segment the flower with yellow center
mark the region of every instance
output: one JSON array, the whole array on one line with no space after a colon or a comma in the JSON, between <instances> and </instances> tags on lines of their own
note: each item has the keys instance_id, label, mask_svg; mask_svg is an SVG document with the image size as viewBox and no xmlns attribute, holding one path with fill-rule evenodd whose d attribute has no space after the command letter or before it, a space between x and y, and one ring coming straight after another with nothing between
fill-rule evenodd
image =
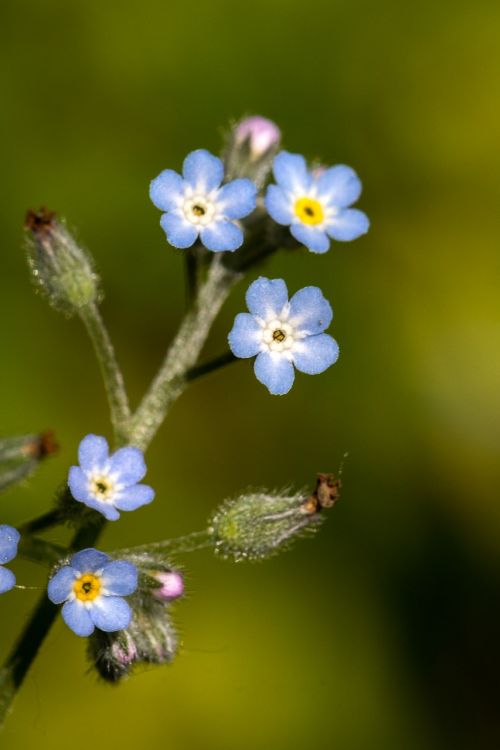
<instances>
[{"instance_id":1,"label":"flower with yellow center","mask_svg":"<svg viewBox=\"0 0 500 750\"><path fill-rule=\"evenodd\" d=\"M309 170L303 156L282 151L275 158L273 168L276 184L269 186L265 197L265 206L272 219L279 224L290 227L290 232L296 240L316 253L325 253L330 247L330 238L342 241L350 241L365 233L369 226L369 221L364 213L356 209L349 208L359 197L362 185L353 169L344 165L338 165L329 169Z\"/></svg>"},{"instance_id":2,"label":"flower with yellow center","mask_svg":"<svg viewBox=\"0 0 500 750\"><path fill-rule=\"evenodd\" d=\"M111 560L109 556L93 548L89 548L77 553L71 557L69 564L61 567L49 581L48 594L51 601L56 604L64 603L62 610L62 616L67 625L79 636L88 636L97 628L106 632L113 632L127 628L131 621L132 613L130 606L123 597L133 593L137 589L138 577L136 566L129 562Z\"/></svg>"}]
</instances>

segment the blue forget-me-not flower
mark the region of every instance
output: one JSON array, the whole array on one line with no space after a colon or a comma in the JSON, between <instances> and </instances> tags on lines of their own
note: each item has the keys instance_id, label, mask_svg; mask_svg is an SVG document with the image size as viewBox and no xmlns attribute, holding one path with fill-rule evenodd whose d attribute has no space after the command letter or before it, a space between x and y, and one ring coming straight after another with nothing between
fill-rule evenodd
<instances>
[{"instance_id":1,"label":"blue forget-me-not flower","mask_svg":"<svg viewBox=\"0 0 500 750\"><path fill-rule=\"evenodd\" d=\"M349 208L359 198L362 188L361 183L354 170L346 165L339 165L323 170L308 170L306 162L303 156L282 151L275 157L273 171L277 184L269 186L265 198L265 205L269 214L278 224L289 226L292 235L312 252L323 253L330 248L330 238L342 241L351 241L368 231L369 221L366 215L360 210Z\"/></svg>"},{"instance_id":2,"label":"blue forget-me-not flower","mask_svg":"<svg viewBox=\"0 0 500 750\"><path fill-rule=\"evenodd\" d=\"M150 486L138 483L144 478L147 470L142 451L135 447L129 446L121 448L110 456L108 444L104 437L88 434L80 443L78 452L79 466L70 467L68 482L73 497L78 501L100 512L109 520L117 520L120 515L119 511L131 511L151 502L156 494Z\"/></svg>"},{"instance_id":3,"label":"blue forget-me-not flower","mask_svg":"<svg viewBox=\"0 0 500 750\"><path fill-rule=\"evenodd\" d=\"M16 580L15 575L9 570L3 567L3 564L10 562L16 557L18 544L20 539L20 534L16 529L8 525L0 525L0 594L8 591L14 587Z\"/></svg>"},{"instance_id":4,"label":"blue forget-me-not flower","mask_svg":"<svg viewBox=\"0 0 500 750\"><path fill-rule=\"evenodd\" d=\"M288 302L288 291L283 279L268 279L260 276L247 290L246 299L249 313L241 313L236 316L233 327L228 337L230 348L236 357L245 358L256 357L254 368L256 378L267 387L271 394L284 395L290 390L294 381L294 367L307 374L320 374L337 360L339 351L336 341L323 331L331 324L333 316L332 308L318 287L310 286L300 289Z\"/></svg>"},{"instance_id":5,"label":"blue forget-me-not flower","mask_svg":"<svg viewBox=\"0 0 500 750\"><path fill-rule=\"evenodd\" d=\"M170 244L178 248L187 248L192 246L199 237L204 246L211 251L234 251L243 244L243 231L236 221L249 215L256 207L256 186L249 179L237 179L221 186L224 176L224 166L221 160L206 150L200 149L192 152L184 160L182 177L173 170L165 169L150 185L150 197L155 206L164 212L160 222Z\"/></svg>"},{"instance_id":6,"label":"blue forget-me-not flower","mask_svg":"<svg viewBox=\"0 0 500 750\"><path fill-rule=\"evenodd\" d=\"M138 574L135 565L127 561L114 561L106 554L92 548L88 548L73 555L68 564L59 569L50 580L48 586L48 598L55 604L63 603L62 616L67 625L78 635L83 637L88 636L97 628L107 632L113 632L127 628L132 618L132 611L128 603L122 597L134 593L137 588Z\"/></svg>"}]
</instances>

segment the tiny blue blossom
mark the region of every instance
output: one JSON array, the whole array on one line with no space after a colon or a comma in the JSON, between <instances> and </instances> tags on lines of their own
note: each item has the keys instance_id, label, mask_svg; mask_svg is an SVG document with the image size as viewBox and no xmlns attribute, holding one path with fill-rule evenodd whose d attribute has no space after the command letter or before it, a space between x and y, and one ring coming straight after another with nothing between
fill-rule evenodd
<instances>
[{"instance_id":1,"label":"tiny blue blossom","mask_svg":"<svg viewBox=\"0 0 500 750\"><path fill-rule=\"evenodd\" d=\"M78 636L85 637L91 635L96 628L106 632L113 632L127 628L132 618L132 611L128 603L122 597L136 592L138 581L138 574L135 565L127 561L112 561L108 555L92 548L87 548L70 557L69 564L60 568L48 582L48 597L55 604L63 604L62 615L65 622Z\"/></svg>"},{"instance_id":2,"label":"tiny blue blossom","mask_svg":"<svg viewBox=\"0 0 500 750\"><path fill-rule=\"evenodd\" d=\"M0 525L0 594L4 593L12 589L16 582L15 575L9 570L3 567L3 564L8 563L16 557L18 544L20 539L20 534L16 529L8 525Z\"/></svg>"},{"instance_id":3,"label":"tiny blue blossom","mask_svg":"<svg viewBox=\"0 0 500 750\"><path fill-rule=\"evenodd\" d=\"M80 443L78 452L79 466L72 466L69 471L68 484L74 499L100 512L109 520L117 520L120 515L119 511L131 511L151 502L156 494L150 486L138 483L144 478L147 470L142 451L135 447L129 446L121 448L110 456L108 444L104 437L88 434Z\"/></svg>"},{"instance_id":4,"label":"tiny blue blossom","mask_svg":"<svg viewBox=\"0 0 500 750\"><path fill-rule=\"evenodd\" d=\"M173 170L167 169L151 182L150 197L155 206L164 212L160 222L170 244L182 249L191 247L199 237L204 246L213 252L234 251L243 244L243 231L236 221L247 216L255 209L257 188L249 179L237 179L221 186L224 176L224 166L221 160L206 150L200 149L192 152L184 160L182 177Z\"/></svg>"},{"instance_id":5,"label":"tiny blue blossom","mask_svg":"<svg viewBox=\"0 0 500 750\"><path fill-rule=\"evenodd\" d=\"M358 200L362 189L361 183L354 170L346 165L337 165L328 169L308 170L306 162L303 156L282 151L276 156L273 166L274 177L277 183L269 186L265 198L265 205L269 214L278 224L290 226L291 234L311 251L315 253L324 253L330 248L330 238L340 241L352 241L369 230L369 220L363 212L349 207Z\"/></svg>"},{"instance_id":6,"label":"tiny blue blossom","mask_svg":"<svg viewBox=\"0 0 500 750\"><path fill-rule=\"evenodd\" d=\"M339 350L336 340L324 332L334 317L331 307L319 288L311 286L300 289L288 302L288 292L285 282L281 279L271 280L260 276L247 290L246 301L250 312L238 314L228 338L230 349L236 357L245 358L256 357L254 368L257 379L264 384L273 395L285 395L291 388L295 378L294 368L308 374L319 374L337 361Z\"/></svg>"}]
</instances>

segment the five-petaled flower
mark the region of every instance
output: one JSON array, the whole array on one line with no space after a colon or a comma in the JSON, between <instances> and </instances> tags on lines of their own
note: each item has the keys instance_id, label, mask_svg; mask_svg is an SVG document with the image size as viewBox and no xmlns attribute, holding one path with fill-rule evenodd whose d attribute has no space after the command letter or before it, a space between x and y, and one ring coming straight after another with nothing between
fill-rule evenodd
<instances>
[{"instance_id":1,"label":"five-petaled flower","mask_svg":"<svg viewBox=\"0 0 500 750\"><path fill-rule=\"evenodd\" d=\"M173 170L165 169L150 185L150 197L155 206L165 212L161 218L160 223L166 234L168 242L175 247L184 249L192 246L199 237L204 246L211 251L234 251L243 244L243 231L236 221L247 216L255 209L257 188L250 180L240 178L221 186L224 176L224 166L221 160L206 150L200 149L192 152L184 159L182 177Z\"/></svg>"},{"instance_id":2,"label":"five-petaled flower","mask_svg":"<svg viewBox=\"0 0 500 750\"><path fill-rule=\"evenodd\" d=\"M122 597L134 593L137 588L138 574L135 565L127 561L114 561L106 554L92 548L88 548L73 555L68 564L59 569L50 580L48 586L48 597L55 604L63 604L62 615L67 625L78 635L83 637L88 636L97 628L107 632L113 632L127 628L132 618L132 611L128 603Z\"/></svg>"},{"instance_id":3,"label":"five-petaled flower","mask_svg":"<svg viewBox=\"0 0 500 750\"><path fill-rule=\"evenodd\" d=\"M336 341L323 331L331 324L333 316L332 308L318 287L310 286L300 289L288 302L288 292L285 282L281 279L271 280L260 276L247 290L246 301L250 313L241 313L236 316L233 327L228 337L230 347L235 357L246 358L256 356L254 367L256 378L267 387L271 394L282 395L289 391L294 381L294 365L299 371L309 374L320 374L337 360L339 351Z\"/></svg>"},{"instance_id":4,"label":"five-petaled flower","mask_svg":"<svg viewBox=\"0 0 500 750\"><path fill-rule=\"evenodd\" d=\"M273 171L277 184L269 185L265 198L265 205L269 214L277 223L290 227L291 234L311 251L317 253L325 253L330 247L330 238L342 241L350 241L367 232L369 228L369 220L363 212L349 207L358 200L362 190L361 182L352 168L344 165L339 165L323 170L309 171L303 156L282 151L275 157Z\"/></svg>"},{"instance_id":5,"label":"five-petaled flower","mask_svg":"<svg viewBox=\"0 0 500 750\"><path fill-rule=\"evenodd\" d=\"M8 563L16 557L18 544L20 539L20 534L16 529L8 525L0 525L0 594L8 591L14 587L16 580L15 575L9 570L3 567L3 564Z\"/></svg>"},{"instance_id":6,"label":"five-petaled flower","mask_svg":"<svg viewBox=\"0 0 500 750\"><path fill-rule=\"evenodd\" d=\"M69 471L68 484L74 499L100 512L109 520L117 520L120 515L119 511L131 511L151 502L156 494L150 486L138 483L144 478L147 470L142 451L135 447L129 446L121 448L110 456L108 444L104 437L88 434L80 443L78 452L79 466L72 466Z\"/></svg>"}]
</instances>

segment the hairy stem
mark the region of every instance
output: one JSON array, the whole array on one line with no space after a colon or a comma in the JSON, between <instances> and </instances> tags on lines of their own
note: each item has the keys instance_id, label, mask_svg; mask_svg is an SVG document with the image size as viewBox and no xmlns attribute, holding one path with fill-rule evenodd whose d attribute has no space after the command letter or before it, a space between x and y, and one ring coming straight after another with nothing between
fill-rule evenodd
<instances>
[{"instance_id":1,"label":"hairy stem","mask_svg":"<svg viewBox=\"0 0 500 750\"><path fill-rule=\"evenodd\" d=\"M113 346L96 303L92 303L80 309L80 316L85 326L93 345L101 370L110 408L111 420L115 436L115 441L119 445L124 443L130 414L129 406L122 374L118 364Z\"/></svg>"},{"instance_id":2,"label":"hairy stem","mask_svg":"<svg viewBox=\"0 0 500 750\"><path fill-rule=\"evenodd\" d=\"M187 313L176 337L169 348L158 373L131 421L130 442L144 450L149 444L164 420L170 405L183 391L187 382L186 374L196 363L214 320L233 286L239 278L239 274L225 268L220 258L216 255L213 260L205 283L201 286L196 300L191 310Z\"/></svg>"},{"instance_id":3,"label":"hairy stem","mask_svg":"<svg viewBox=\"0 0 500 750\"><path fill-rule=\"evenodd\" d=\"M188 552L197 550L212 546L212 538L209 530L205 530L198 532L194 532L190 534L180 537L128 548L116 550L111 553L114 556L122 555L132 559L135 555L140 555L148 553L162 553L171 554Z\"/></svg>"}]
</instances>

